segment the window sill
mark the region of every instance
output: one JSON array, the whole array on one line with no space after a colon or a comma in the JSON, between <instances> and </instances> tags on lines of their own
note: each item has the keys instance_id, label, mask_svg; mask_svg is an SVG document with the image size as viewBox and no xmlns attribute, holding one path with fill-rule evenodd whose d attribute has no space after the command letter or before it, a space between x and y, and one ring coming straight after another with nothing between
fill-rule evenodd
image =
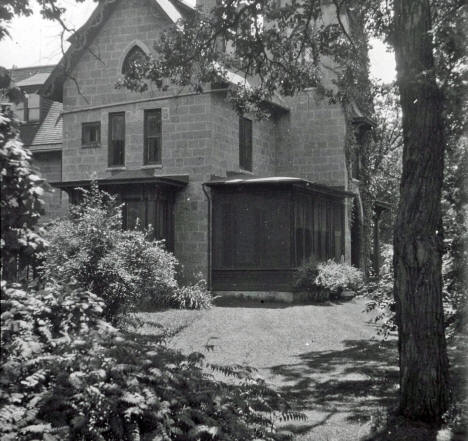
<instances>
[{"instance_id":1,"label":"window sill","mask_svg":"<svg viewBox=\"0 0 468 441\"><path fill-rule=\"evenodd\" d=\"M139 168L142 169L159 169L163 168L162 164L146 164L148 165L143 165Z\"/></svg>"},{"instance_id":2,"label":"window sill","mask_svg":"<svg viewBox=\"0 0 468 441\"><path fill-rule=\"evenodd\" d=\"M82 149L87 149L100 148L101 146L101 144L86 144L81 146Z\"/></svg>"},{"instance_id":3,"label":"window sill","mask_svg":"<svg viewBox=\"0 0 468 441\"><path fill-rule=\"evenodd\" d=\"M105 170L108 171L116 171L127 170L127 167L125 166L110 166Z\"/></svg>"},{"instance_id":4,"label":"window sill","mask_svg":"<svg viewBox=\"0 0 468 441\"><path fill-rule=\"evenodd\" d=\"M245 174L254 175L253 171L242 169L240 167L238 173Z\"/></svg>"}]
</instances>

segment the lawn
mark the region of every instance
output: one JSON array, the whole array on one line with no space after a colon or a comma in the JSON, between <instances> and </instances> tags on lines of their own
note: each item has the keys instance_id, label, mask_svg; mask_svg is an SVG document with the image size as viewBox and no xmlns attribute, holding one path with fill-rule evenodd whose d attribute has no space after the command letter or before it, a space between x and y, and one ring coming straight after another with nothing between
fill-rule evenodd
<instances>
[{"instance_id":1,"label":"lawn","mask_svg":"<svg viewBox=\"0 0 468 441\"><path fill-rule=\"evenodd\" d=\"M356 299L346 302L321 305L291 305L251 303L237 303L201 311L174 310L140 314L146 324L139 330L144 333L156 333L160 331L151 324L160 324L170 329L180 331L170 339L169 345L184 352L201 351L208 345L214 348L206 353L208 362L226 364L246 364L257 368L262 376L279 390L297 410L303 411L308 420L285 424L283 429L294 432L296 440L341 441L355 441L368 433L375 417L385 411L385 407L392 404L397 390L396 341L383 342L376 338L376 328L369 322L371 317L364 312L364 301Z\"/></svg>"}]
</instances>

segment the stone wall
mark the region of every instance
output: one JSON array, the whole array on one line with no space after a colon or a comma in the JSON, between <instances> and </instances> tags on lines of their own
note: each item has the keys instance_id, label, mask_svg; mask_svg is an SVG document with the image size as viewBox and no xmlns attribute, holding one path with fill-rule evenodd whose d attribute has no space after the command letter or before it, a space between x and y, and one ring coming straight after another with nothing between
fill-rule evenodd
<instances>
[{"instance_id":1,"label":"stone wall","mask_svg":"<svg viewBox=\"0 0 468 441\"><path fill-rule=\"evenodd\" d=\"M346 188L347 184L347 178L345 158L345 138L346 130L343 110L340 105L330 105L327 100L318 97L315 90L303 93L296 97L287 99L291 109L290 113L279 121L279 144L277 160L277 174L283 176L293 176L303 178L318 183Z\"/></svg>"},{"instance_id":2,"label":"stone wall","mask_svg":"<svg viewBox=\"0 0 468 441\"><path fill-rule=\"evenodd\" d=\"M212 143L213 147L212 154L214 173L219 176L226 176L226 172L239 172L261 176L271 176L275 174L277 150L277 129L276 120L257 121L254 116L246 115L246 117L252 120L252 169L251 173L241 170L239 166L239 116L225 100L225 93L211 94L212 106L212 121L213 139Z\"/></svg>"}]
</instances>

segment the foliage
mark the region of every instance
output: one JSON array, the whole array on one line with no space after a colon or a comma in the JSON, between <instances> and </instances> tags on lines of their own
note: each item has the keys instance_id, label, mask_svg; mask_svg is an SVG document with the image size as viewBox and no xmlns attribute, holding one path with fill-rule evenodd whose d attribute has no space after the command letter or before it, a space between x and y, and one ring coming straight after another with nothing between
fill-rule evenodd
<instances>
[{"instance_id":1,"label":"foliage","mask_svg":"<svg viewBox=\"0 0 468 441\"><path fill-rule=\"evenodd\" d=\"M377 279L371 279L361 288L359 292L368 298L366 306L366 310L375 312L374 322L379 324L378 332L386 337L391 333L397 330L395 319L395 303L393 295L393 247L390 245L384 245L382 251L382 264L380 270L380 277ZM444 316L446 324L448 337L453 337L456 331L462 327L467 297L466 289L461 283L458 278L453 279L454 267L454 263L450 253L446 253L443 257L442 265L443 273L443 298Z\"/></svg>"},{"instance_id":2,"label":"foliage","mask_svg":"<svg viewBox=\"0 0 468 441\"><path fill-rule=\"evenodd\" d=\"M379 278L371 279L361 287L360 294L365 295L368 299L366 306L366 312L375 311L374 322L379 324L377 329L378 333L386 337L391 333L397 330L395 320L395 304L393 294L393 286L394 282L393 275L393 247L389 245L384 245L381 252L382 258L382 263L380 269Z\"/></svg>"},{"instance_id":3,"label":"foliage","mask_svg":"<svg viewBox=\"0 0 468 441\"><path fill-rule=\"evenodd\" d=\"M363 282L363 275L361 271L354 267L344 262L338 263L333 260L328 260L327 262L317 263L314 258L299 268L295 285L295 289L299 291L305 291L311 294L315 300L320 301L326 300L332 297L338 297L343 291L348 290L355 291L359 289Z\"/></svg>"},{"instance_id":4,"label":"foliage","mask_svg":"<svg viewBox=\"0 0 468 441\"><path fill-rule=\"evenodd\" d=\"M204 309L212 307L212 299L211 295L207 289L207 285L205 280L201 279L195 283L182 286L173 291L168 299L168 304L179 308L190 309Z\"/></svg>"},{"instance_id":5,"label":"foliage","mask_svg":"<svg viewBox=\"0 0 468 441\"><path fill-rule=\"evenodd\" d=\"M135 308L140 301L149 299L154 303L164 305L178 287L175 277L176 260L172 254L166 251L161 242L148 240L148 235L152 232L144 232L136 230L122 231L121 207L117 204L114 197L98 189L97 183L93 182L90 191L83 191L83 201L71 208L69 218L54 221L49 227L46 234L49 244L43 255L42 276L47 280L54 279L65 284L74 281L82 288L90 290L102 298L106 304L104 312L106 319L114 322Z\"/></svg>"},{"instance_id":6,"label":"foliage","mask_svg":"<svg viewBox=\"0 0 468 441\"><path fill-rule=\"evenodd\" d=\"M318 263L315 258L311 257L309 261L303 264L299 267L297 271L297 275L295 281L295 289L298 291L303 291L312 292L316 290L315 280L318 274L318 270L317 267Z\"/></svg>"},{"instance_id":7,"label":"foliage","mask_svg":"<svg viewBox=\"0 0 468 441\"><path fill-rule=\"evenodd\" d=\"M333 294L339 294L345 290L357 291L363 282L363 275L361 271L353 266L343 262L339 263L331 259L326 262L320 263L317 265L318 274L315 280L315 284L328 290Z\"/></svg>"},{"instance_id":8,"label":"foliage","mask_svg":"<svg viewBox=\"0 0 468 441\"><path fill-rule=\"evenodd\" d=\"M44 247L45 242L38 233L36 225L42 211L43 203L40 198L43 193L42 180L33 170L31 163L31 153L24 148L18 137L17 123L10 111L0 112L0 170L2 193L0 204L1 218L1 244L2 254L1 258L2 276L7 279L17 279L17 259L19 258L22 267L34 262L35 253Z\"/></svg>"},{"instance_id":9,"label":"foliage","mask_svg":"<svg viewBox=\"0 0 468 441\"><path fill-rule=\"evenodd\" d=\"M197 439L230 440L277 439L274 421L277 417L287 419L301 417L290 410L278 394L272 390L250 369L241 366L227 367L206 365L202 354L196 353L186 356L171 350L151 339L118 331L101 319L104 304L97 296L73 286L47 285L42 290L32 286L25 290L2 283L2 344L0 433L3 440L123 440L176 440ZM232 382L215 381L206 371L207 367L236 379Z\"/></svg>"}]
</instances>

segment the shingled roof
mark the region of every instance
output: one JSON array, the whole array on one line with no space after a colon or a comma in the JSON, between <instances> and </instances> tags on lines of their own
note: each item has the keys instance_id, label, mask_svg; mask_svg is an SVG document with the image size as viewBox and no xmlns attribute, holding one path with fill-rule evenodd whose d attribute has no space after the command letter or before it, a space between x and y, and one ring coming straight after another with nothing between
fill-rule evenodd
<instances>
[{"instance_id":1,"label":"shingled roof","mask_svg":"<svg viewBox=\"0 0 468 441\"><path fill-rule=\"evenodd\" d=\"M22 87L39 85L43 85L46 81L50 74L50 72L39 72L27 78L17 82L16 85L18 87Z\"/></svg>"},{"instance_id":2,"label":"shingled roof","mask_svg":"<svg viewBox=\"0 0 468 441\"><path fill-rule=\"evenodd\" d=\"M44 150L59 149L61 148L63 133L63 124L62 111L63 107L61 103L57 102L53 102L46 116L42 122L30 145L28 147L32 150Z\"/></svg>"}]
</instances>

